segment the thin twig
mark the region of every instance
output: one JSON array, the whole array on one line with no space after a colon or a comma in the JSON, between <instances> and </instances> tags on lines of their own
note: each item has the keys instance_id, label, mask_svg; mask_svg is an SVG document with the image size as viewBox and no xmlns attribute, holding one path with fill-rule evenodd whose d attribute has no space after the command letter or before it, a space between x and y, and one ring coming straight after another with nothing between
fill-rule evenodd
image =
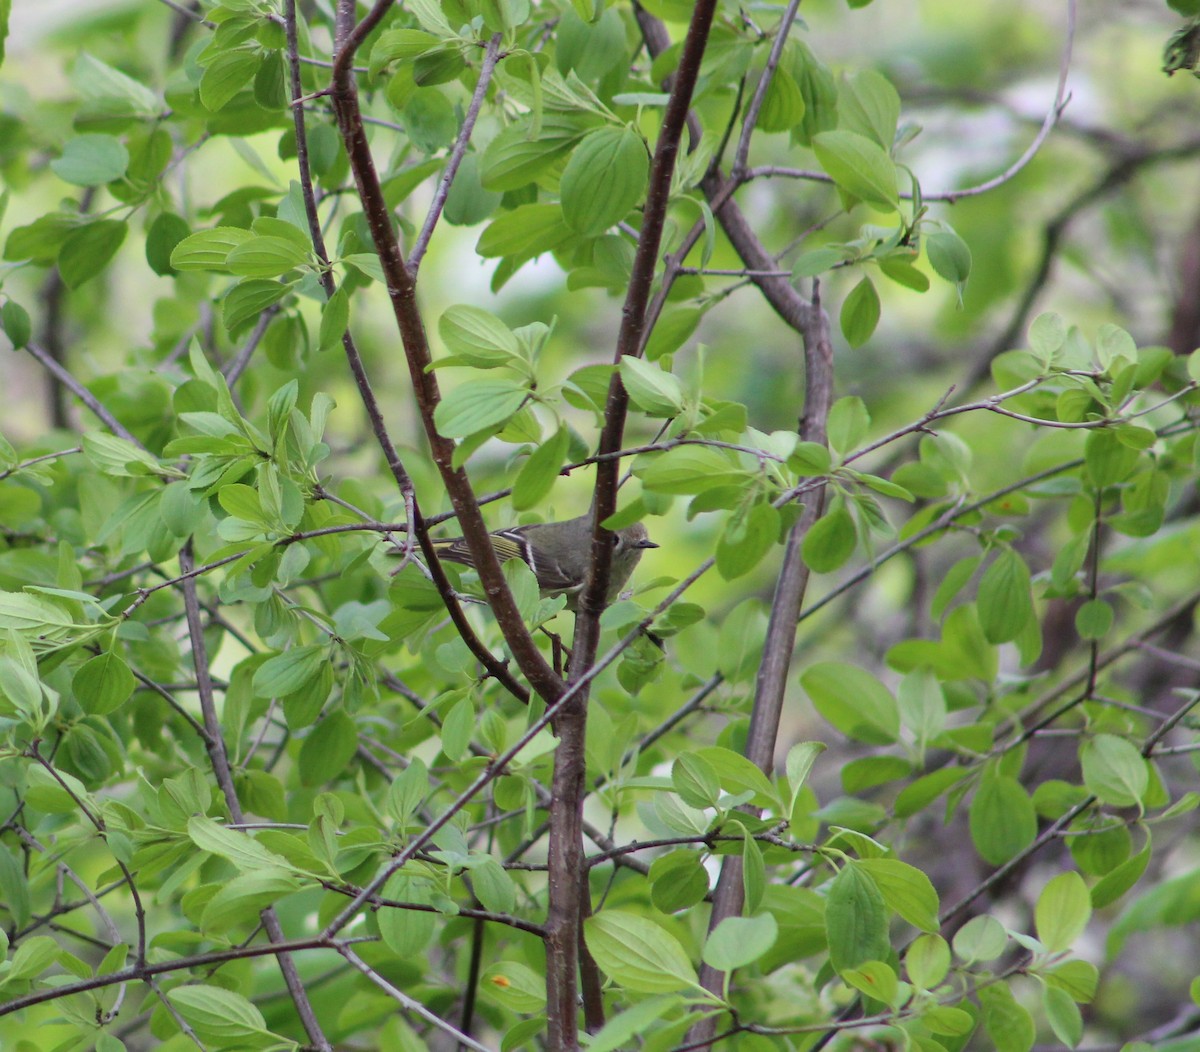
<instances>
[{"instance_id":1,"label":"thin twig","mask_svg":"<svg viewBox=\"0 0 1200 1052\"><path fill-rule=\"evenodd\" d=\"M478 80L457 137L436 190L423 226L410 251L408 265L410 271L415 277L441 214L454 179L464 157L500 53L501 33L493 35L486 46Z\"/></svg>"}]
</instances>

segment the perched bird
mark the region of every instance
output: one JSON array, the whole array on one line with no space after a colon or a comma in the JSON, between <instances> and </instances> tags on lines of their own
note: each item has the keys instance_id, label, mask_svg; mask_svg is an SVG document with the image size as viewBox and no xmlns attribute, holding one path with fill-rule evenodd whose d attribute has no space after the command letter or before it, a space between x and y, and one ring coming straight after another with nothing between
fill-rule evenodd
<instances>
[{"instance_id":1,"label":"perched bird","mask_svg":"<svg viewBox=\"0 0 1200 1052\"><path fill-rule=\"evenodd\" d=\"M590 514L570 520L503 529L490 534L491 542L501 563L510 559L521 559L532 569L544 596L565 595L569 609L574 610L589 568L592 530ZM659 546L650 540L643 523L636 523L612 533L613 553L606 602L612 604L628 581L644 550ZM473 567L474 561L464 539L459 537L433 541L439 557Z\"/></svg>"}]
</instances>

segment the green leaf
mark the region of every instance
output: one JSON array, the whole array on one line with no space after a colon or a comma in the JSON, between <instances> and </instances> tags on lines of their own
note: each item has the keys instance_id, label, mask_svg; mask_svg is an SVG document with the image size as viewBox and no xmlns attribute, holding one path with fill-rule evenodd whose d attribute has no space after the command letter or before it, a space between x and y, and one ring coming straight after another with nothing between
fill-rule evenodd
<instances>
[{"instance_id":1,"label":"green leaf","mask_svg":"<svg viewBox=\"0 0 1200 1052\"><path fill-rule=\"evenodd\" d=\"M1035 922L1038 938L1052 954L1070 949L1082 933L1092 912L1092 905L1087 887L1078 873L1070 871L1060 874L1048 881L1038 898L1035 911Z\"/></svg>"},{"instance_id":2,"label":"green leaf","mask_svg":"<svg viewBox=\"0 0 1200 1052\"><path fill-rule=\"evenodd\" d=\"M199 96L203 105L212 112L220 111L253 79L258 70L262 56L255 50L237 49L219 54L205 70L200 79Z\"/></svg>"},{"instance_id":3,"label":"green leaf","mask_svg":"<svg viewBox=\"0 0 1200 1052\"><path fill-rule=\"evenodd\" d=\"M716 564L718 571L725 580L732 580L747 573L754 568L779 540L780 532L780 516L778 511L766 501L757 501L749 505L742 505L729 519L718 541L716 552Z\"/></svg>"},{"instance_id":4,"label":"green leaf","mask_svg":"<svg viewBox=\"0 0 1200 1052\"><path fill-rule=\"evenodd\" d=\"M281 300L290 291L291 285L265 279L249 279L238 283L231 288L223 300L223 321L231 338L235 338L260 319L262 312Z\"/></svg>"},{"instance_id":5,"label":"green leaf","mask_svg":"<svg viewBox=\"0 0 1200 1052\"><path fill-rule=\"evenodd\" d=\"M838 730L855 740L871 744L889 744L897 740L900 728L899 711L895 700L884 684L863 668L839 662L822 662L809 666L799 679L820 715Z\"/></svg>"},{"instance_id":6,"label":"green leaf","mask_svg":"<svg viewBox=\"0 0 1200 1052\"><path fill-rule=\"evenodd\" d=\"M927 875L915 867L896 859L886 858L862 859L858 865L871 875L883 896L885 903L905 920L922 931L936 933L940 925L938 919L939 901L937 893Z\"/></svg>"},{"instance_id":7,"label":"green leaf","mask_svg":"<svg viewBox=\"0 0 1200 1052\"><path fill-rule=\"evenodd\" d=\"M704 962L722 972L729 972L753 963L770 950L778 937L778 924L771 913L761 913L751 917L728 917L722 920L707 938L702 954Z\"/></svg>"},{"instance_id":8,"label":"green leaf","mask_svg":"<svg viewBox=\"0 0 1200 1052\"><path fill-rule=\"evenodd\" d=\"M344 710L336 709L316 724L304 740L301 747L298 766L301 784L308 786L318 786L345 774L358 746L357 728L354 721Z\"/></svg>"},{"instance_id":9,"label":"green leaf","mask_svg":"<svg viewBox=\"0 0 1200 1052\"><path fill-rule=\"evenodd\" d=\"M1100 879L1091 889L1090 893L1092 908L1102 909L1116 901L1120 898L1137 883L1145 872L1151 856L1151 846L1148 842L1142 851L1123 862Z\"/></svg>"},{"instance_id":10,"label":"green leaf","mask_svg":"<svg viewBox=\"0 0 1200 1052\"><path fill-rule=\"evenodd\" d=\"M813 572L824 573L838 569L852 556L857 545L857 531L853 517L842 503L816 521L805 536L802 546L802 555L805 562Z\"/></svg>"},{"instance_id":11,"label":"green leaf","mask_svg":"<svg viewBox=\"0 0 1200 1052\"><path fill-rule=\"evenodd\" d=\"M864 136L852 131L836 130L823 132L813 136L812 147L820 164L838 186L853 197L888 211L897 211L899 206L895 165L882 147Z\"/></svg>"},{"instance_id":12,"label":"green leaf","mask_svg":"<svg viewBox=\"0 0 1200 1052\"><path fill-rule=\"evenodd\" d=\"M481 160L480 171L482 186L489 191L506 191L518 189L533 181L563 157L586 132L590 122L581 120L578 114L553 113L545 116L535 135L532 119L519 119L504 129L486 146Z\"/></svg>"},{"instance_id":13,"label":"green leaf","mask_svg":"<svg viewBox=\"0 0 1200 1052\"><path fill-rule=\"evenodd\" d=\"M263 698L285 697L299 691L319 673L328 660L328 648L321 644L295 647L267 659L255 672L253 678L253 688L255 696Z\"/></svg>"},{"instance_id":14,"label":"green leaf","mask_svg":"<svg viewBox=\"0 0 1200 1052\"><path fill-rule=\"evenodd\" d=\"M29 921L32 907L29 882L22 866L8 849L0 845L0 900L5 902L6 908L17 925L22 926ZM0 930L0 950L7 951L7 936Z\"/></svg>"},{"instance_id":15,"label":"green leaf","mask_svg":"<svg viewBox=\"0 0 1200 1052\"><path fill-rule=\"evenodd\" d=\"M861 346L869 339L878 324L881 309L878 294L873 283L869 277L863 277L860 281L845 299L840 314L840 325L847 342L853 347Z\"/></svg>"},{"instance_id":16,"label":"green leaf","mask_svg":"<svg viewBox=\"0 0 1200 1052\"><path fill-rule=\"evenodd\" d=\"M171 253L170 262L173 268L180 271L197 270L215 270L224 271L229 254L237 247L255 238L251 231L235 227L223 226L196 233L182 239Z\"/></svg>"},{"instance_id":17,"label":"green leaf","mask_svg":"<svg viewBox=\"0 0 1200 1052\"><path fill-rule=\"evenodd\" d=\"M633 470L647 489L666 494L698 494L718 486L749 486L754 480L753 473L741 467L730 451L704 446L690 444L673 448L662 454L642 462Z\"/></svg>"},{"instance_id":18,"label":"green leaf","mask_svg":"<svg viewBox=\"0 0 1200 1052\"><path fill-rule=\"evenodd\" d=\"M843 979L850 985L868 997L890 1005L895 1003L900 990L896 973L883 961L874 960L865 962L859 967L845 970L842 974Z\"/></svg>"},{"instance_id":19,"label":"green leaf","mask_svg":"<svg viewBox=\"0 0 1200 1052\"><path fill-rule=\"evenodd\" d=\"M775 787L767 776L747 757L730 749L719 746L707 746L696 750L696 754L707 762L717 773L721 785L724 790L735 795L747 791L754 793L753 801L756 806L764 807L773 806L778 802Z\"/></svg>"},{"instance_id":20,"label":"green leaf","mask_svg":"<svg viewBox=\"0 0 1200 1052\"><path fill-rule=\"evenodd\" d=\"M584 920L584 935L586 944L598 966L622 987L642 993L666 993L697 986L697 977L693 966L682 946L666 929L639 915L612 909L607 909Z\"/></svg>"},{"instance_id":21,"label":"green leaf","mask_svg":"<svg viewBox=\"0 0 1200 1052\"><path fill-rule=\"evenodd\" d=\"M101 272L115 255L127 236L128 226L123 220L101 219L73 230L64 238L58 258L58 264L64 282L68 288L75 289Z\"/></svg>"},{"instance_id":22,"label":"green leaf","mask_svg":"<svg viewBox=\"0 0 1200 1052\"><path fill-rule=\"evenodd\" d=\"M320 328L317 338L317 350L331 350L339 345L350 326L350 298L345 285L340 285L320 309Z\"/></svg>"},{"instance_id":23,"label":"green leaf","mask_svg":"<svg viewBox=\"0 0 1200 1052\"><path fill-rule=\"evenodd\" d=\"M27 346L32 336L32 324L28 312L18 303L12 299L8 299L0 308L0 326L12 344L14 350L20 350Z\"/></svg>"},{"instance_id":24,"label":"green leaf","mask_svg":"<svg viewBox=\"0 0 1200 1052\"><path fill-rule=\"evenodd\" d=\"M24 796L25 802L36 809L52 814L68 814L77 813L81 805L95 813L95 802L80 780L60 768L53 773L41 766L29 766L25 774L27 785Z\"/></svg>"},{"instance_id":25,"label":"green leaf","mask_svg":"<svg viewBox=\"0 0 1200 1052\"><path fill-rule=\"evenodd\" d=\"M527 204L501 215L485 229L476 245L477 252L485 258L508 257L523 261L545 252L554 250L574 236L572 231L564 221L560 204Z\"/></svg>"},{"instance_id":26,"label":"green leaf","mask_svg":"<svg viewBox=\"0 0 1200 1052\"><path fill-rule=\"evenodd\" d=\"M158 116L162 105L155 93L138 81L84 51L76 58L72 72L71 79L81 98L90 103L104 102L105 113L145 118Z\"/></svg>"},{"instance_id":27,"label":"green leaf","mask_svg":"<svg viewBox=\"0 0 1200 1052\"><path fill-rule=\"evenodd\" d=\"M789 812L793 809L805 784L817 757L828 748L825 743L814 741L798 743L790 748L785 759L785 768L787 783L790 791Z\"/></svg>"},{"instance_id":28,"label":"green leaf","mask_svg":"<svg viewBox=\"0 0 1200 1052\"><path fill-rule=\"evenodd\" d=\"M1081 638L1091 640L1102 639L1112 628L1114 617L1113 609L1106 600L1098 598L1084 602L1076 612L1075 619L1076 629Z\"/></svg>"},{"instance_id":29,"label":"green leaf","mask_svg":"<svg viewBox=\"0 0 1200 1052\"><path fill-rule=\"evenodd\" d=\"M798 256L792 270L793 280L812 277L819 275L846 261L846 253L836 248L822 248L804 252Z\"/></svg>"},{"instance_id":30,"label":"green leaf","mask_svg":"<svg viewBox=\"0 0 1200 1052\"><path fill-rule=\"evenodd\" d=\"M1017 638L1034 616L1029 570L1021 556L1011 548L1005 548L983 574L978 589L977 606L980 623L987 641L994 644L1009 642Z\"/></svg>"},{"instance_id":31,"label":"green leaf","mask_svg":"<svg viewBox=\"0 0 1200 1052\"><path fill-rule=\"evenodd\" d=\"M787 464L789 468L800 476L807 477L825 476L829 473L832 463L829 451L826 447L817 443L808 441L800 441L788 457Z\"/></svg>"},{"instance_id":32,"label":"green leaf","mask_svg":"<svg viewBox=\"0 0 1200 1052\"><path fill-rule=\"evenodd\" d=\"M1026 1008L1017 1003L1012 992L1008 986L1001 983L979 988L977 993L983 1012L984 1026L998 1052L1028 1052L1032 1048L1036 1032L1032 1017Z\"/></svg>"},{"instance_id":33,"label":"green leaf","mask_svg":"<svg viewBox=\"0 0 1200 1052\"><path fill-rule=\"evenodd\" d=\"M1111 734L1100 733L1087 740L1080 749L1080 758L1085 786L1103 803L1120 807L1140 805L1150 784L1149 767L1137 747L1127 740Z\"/></svg>"},{"instance_id":34,"label":"green leaf","mask_svg":"<svg viewBox=\"0 0 1200 1052\"><path fill-rule=\"evenodd\" d=\"M560 426L554 434L535 448L521 469L514 483L511 501L515 510L524 510L535 507L546 499L559 475L570 446L570 434L565 426Z\"/></svg>"},{"instance_id":35,"label":"green leaf","mask_svg":"<svg viewBox=\"0 0 1200 1052\"><path fill-rule=\"evenodd\" d=\"M1047 1019L1056 1036L1068 1047L1075 1048L1080 1042L1083 1032L1083 1021L1079 1008L1067 993L1059 988L1047 985L1042 988L1042 1000Z\"/></svg>"},{"instance_id":36,"label":"green leaf","mask_svg":"<svg viewBox=\"0 0 1200 1052\"><path fill-rule=\"evenodd\" d=\"M762 603L755 599L751 598L742 601L727 615L721 627L716 651L718 667L723 677L730 683L738 683L750 677L756 672L761 656L765 638L766 618Z\"/></svg>"},{"instance_id":37,"label":"green leaf","mask_svg":"<svg viewBox=\"0 0 1200 1052\"><path fill-rule=\"evenodd\" d=\"M873 69L864 69L855 73L844 81L839 92L838 103L839 125L843 128L870 138L886 151L890 151L894 143L901 106L900 97L889 80Z\"/></svg>"},{"instance_id":38,"label":"green leaf","mask_svg":"<svg viewBox=\"0 0 1200 1052\"><path fill-rule=\"evenodd\" d=\"M925 245L930 264L936 273L944 279L961 287L969 277L972 261L970 250L965 241L952 231L940 231L927 236Z\"/></svg>"},{"instance_id":39,"label":"green leaf","mask_svg":"<svg viewBox=\"0 0 1200 1052\"><path fill-rule=\"evenodd\" d=\"M995 918L988 915L979 915L966 922L953 937L953 947L955 955L968 965L997 959L1007 950L1008 936L1004 928Z\"/></svg>"},{"instance_id":40,"label":"green leaf","mask_svg":"<svg viewBox=\"0 0 1200 1052\"><path fill-rule=\"evenodd\" d=\"M46 936L35 936L28 939L24 939L16 949L10 963L10 967L3 976L6 981L21 981L35 978L57 961L63 953L54 940Z\"/></svg>"},{"instance_id":41,"label":"green leaf","mask_svg":"<svg viewBox=\"0 0 1200 1052\"><path fill-rule=\"evenodd\" d=\"M697 753L684 753L676 758L672 766L671 779L675 790L688 806L701 809L714 806L719 798L721 786L717 773L711 764Z\"/></svg>"},{"instance_id":42,"label":"green leaf","mask_svg":"<svg viewBox=\"0 0 1200 1052\"><path fill-rule=\"evenodd\" d=\"M856 863L851 861L845 864L830 884L825 915L831 966L840 974L872 960L885 960L892 950L888 934L888 916L883 897L873 878Z\"/></svg>"},{"instance_id":43,"label":"green leaf","mask_svg":"<svg viewBox=\"0 0 1200 1052\"><path fill-rule=\"evenodd\" d=\"M621 357L620 370L621 379L634 405L651 416L673 417L682 411L684 404L683 385L677 377L656 365L633 356L625 355Z\"/></svg>"},{"instance_id":44,"label":"green leaf","mask_svg":"<svg viewBox=\"0 0 1200 1052\"><path fill-rule=\"evenodd\" d=\"M527 966L514 961L503 961L491 965L482 973L479 987L489 999L512 1011L524 1014L543 1011L546 1003L545 978Z\"/></svg>"},{"instance_id":45,"label":"green leaf","mask_svg":"<svg viewBox=\"0 0 1200 1052\"><path fill-rule=\"evenodd\" d=\"M806 104L799 86L789 71L781 66L776 69L765 95L763 105L760 110L756 126L768 133L789 132L802 122L806 111Z\"/></svg>"},{"instance_id":46,"label":"green leaf","mask_svg":"<svg viewBox=\"0 0 1200 1052\"><path fill-rule=\"evenodd\" d=\"M649 876L651 883L651 901L655 908L665 913L670 913L693 906L702 901L709 892L709 878L697 852L680 850L655 859L651 864Z\"/></svg>"},{"instance_id":47,"label":"green leaf","mask_svg":"<svg viewBox=\"0 0 1200 1052\"><path fill-rule=\"evenodd\" d=\"M231 250L226 259L226 267L233 274L245 277L262 278L278 277L308 261L309 253L290 239L274 236L253 236Z\"/></svg>"},{"instance_id":48,"label":"green leaf","mask_svg":"<svg viewBox=\"0 0 1200 1052\"><path fill-rule=\"evenodd\" d=\"M1037 818L1033 804L1024 787L1011 776L996 774L993 769L988 769L982 779L969 808L969 822L972 839L981 857L991 865L1002 865L1032 843L1037 831Z\"/></svg>"},{"instance_id":49,"label":"green leaf","mask_svg":"<svg viewBox=\"0 0 1200 1052\"><path fill-rule=\"evenodd\" d=\"M439 433L448 438L463 438L476 433L498 428L506 422L522 407L529 395L527 387L514 379L488 379L468 380L446 394L435 410L434 419Z\"/></svg>"},{"instance_id":50,"label":"green leaf","mask_svg":"<svg viewBox=\"0 0 1200 1052\"><path fill-rule=\"evenodd\" d=\"M483 368L511 365L520 357L520 344L516 336L506 324L491 312L473 306L458 305L448 308L438 321L438 331L448 350L465 364Z\"/></svg>"},{"instance_id":51,"label":"green leaf","mask_svg":"<svg viewBox=\"0 0 1200 1052\"><path fill-rule=\"evenodd\" d=\"M114 136L103 134L84 134L68 140L60 157L50 163L50 167L63 180L78 186L90 187L99 186L123 177L129 164L129 153L125 146Z\"/></svg>"},{"instance_id":52,"label":"green leaf","mask_svg":"<svg viewBox=\"0 0 1200 1052\"><path fill-rule=\"evenodd\" d=\"M469 748L471 736L476 726L476 715L473 701L469 695L463 695L449 710L442 724L442 750L453 763L461 763ZM528 601L531 602L536 594L536 584L528 590ZM514 569L519 569L525 565L519 560L511 560ZM517 595L518 607L526 606L521 596Z\"/></svg>"},{"instance_id":53,"label":"green leaf","mask_svg":"<svg viewBox=\"0 0 1200 1052\"><path fill-rule=\"evenodd\" d=\"M939 985L948 973L951 961L949 946L939 934L927 933L919 936L911 943L904 957L906 972L913 985L922 990L930 990Z\"/></svg>"},{"instance_id":54,"label":"green leaf","mask_svg":"<svg viewBox=\"0 0 1200 1052\"><path fill-rule=\"evenodd\" d=\"M105 475L128 477L143 477L155 475L179 475L174 470L164 467L153 455L125 439L99 432L87 432L82 437L83 452L93 466Z\"/></svg>"},{"instance_id":55,"label":"green leaf","mask_svg":"<svg viewBox=\"0 0 1200 1052\"><path fill-rule=\"evenodd\" d=\"M961 1008L934 1003L920 1013L919 1019L932 1034L954 1037L964 1037L970 1034L976 1025L976 1018L972 1013Z\"/></svg>"},{"instance_id":56,"label":"green leaf","mask_svg":"<svg viewBox=\"0 0 1200 1052\"><path fill-rule=\"evenodd\" d=\"M291 866L284 857L266 848L247 833L226 828L209 818L201 815L191 817L187 824L187 833L192 842L202 851L217 855L228 860L241 871L248 872L266 867L290 870Z\"/></svg>"},{"instance_id":57,"label":"green leaf","mask_svg":"<svg viewBox=\"0 0 1200 1052\"><path fill-rule=\"evenodd\" d=\"M241 874L222 883L219 889L205 905L200 918L200 929L206 932L225 932L242 925L256 923L262 910L276 903L282 898L300 889L301 883L292 873L280 869L262 868Z\"/></svg>"},{"instance_id":58,"label":"green leaf","mask_svg":"<svg viewBox=\"0 0 1200 1052\"><path fill-rule=\"evenodd\" d=\"M261 1012L243 995L220 987L205 985L184 985L168 991L166 996L186 1023L193 1029L200 1040L226 1044L235 1047L269 1032Z\"/></svg>"},{"instance_id":59,"label":"green leaf","mask_svg":"<svg viewBox=\"0 0 1200 1052\"><path fill-rule=\"evenodd\" d=\"M1027 332L1027 339L1031 350L1043 365L1047 365L1057 356L1067 338L1067 326L1062 316L1054 312L1044 312L1036 317L1030 325Z\"/></svg>"},{"instance_id":60,"label":"green leaf","mask_svg":"<svg viewBox=\"0 0 1200 1052\"><path fill-rule=\"evenodd\" d=\"M899 710L902 722L913 734L919 746L923 747L944 729L947 716L947 706L944 692L938 679L929 669L918 669L906 675L900 684L897 694Z\"/></svg>"},{"instance_id":61,"label":"green leaf","mask_svg":"<svg viewBox=\"0 0 1200 1052\"><path fill-rule=\"evenodd\" d=\"M864 402L857 396L849 396L836 400L830 410L827 427L830 448L843 455L850 453L864 439L870 424L870 418Z\"/></svg>"},{"instance_id":62,"label":"green leaf","mask_svg":"<svg viewBox=\"0 0 1200 1052\"><path fill-rule=\"evenodd\" d=\"M87 714L103 716L117 709L131 696L136 685L136 680L123 659L115 653L109 651L92 658L78 669L72 681L72 686L76 699Z\"/></svg>"},{"instance_id":63,"label":"green leaf","mask_svg":"<svg viewBox=\"0 0 1200 1052\"><path fill-rule=\"evenodd\" d=\"M878 260L881 273L890 280L904 287L920 293L927 292L931 284L928 276L911 263L899 258L883 258Z\"/></svg>"},{"instance_id":64,"label":"green leaf","mask_svg":"<svg viewBox=\"0 0 1200 1052\"><path fill-rule=\"evenodd\" d=\"M649 156L642 137L629 126L599 128L587 133L573 151L560 180L560 190L563 215L570 229L586 237L598 236L623 219L642 199L646 189L649 169Z\"/></svg>"},{"instance_id":65,"label":"green leaf","mask_svg":"<svg viewBox=\"0 0 1200 1052\"><path fill-rule=\"evenodd\" d=\"M1085 459L1087 475L1094 486L1103 487L1115 485L1126 480L1140 461L1139 451L1124 443L1112 429L1097 429L1089 432L1085 444Z\"/></svg>"},{"instance_id":66,"label":"green leaf","mask_svg":"<svg viewBox=\"0 0 1200 1052\"><path fill-rule=\"evenodd\" d=\"M145 252L147 261L153 271L160 276L170 276L176 272L171 263L171 256L178 244L189 235L190 228L183 216L170 212L162 212L153 221L147 231Z\"/></svg>"},{"instance_id":67,"label":"green leaf","mask_svg":"<svg viewBox=\"0 0 1200 1052\"><path fill-rule=\"evenodd\" d=\"M588 1052L613 1052L636 1044L636 1039L650 1032L651 1024L682 1005L682 998L670 995L662 995L637 1002L633 1006L610 1017L599 1031L589 1036L587 1047Z\"/></svg>"},{"instance_id":68,"label":"green leaf","mask_svg":"<svg viewBox=\"0 0 1200 1052\"><path fill-rule=\"evenodd\" d=\"M282 51L273 50L264 55L254 77L253 86L255 101L262 108L268 110L283 110L290 102L287 83L286 65Z\"/></svg>"}]
</instances>

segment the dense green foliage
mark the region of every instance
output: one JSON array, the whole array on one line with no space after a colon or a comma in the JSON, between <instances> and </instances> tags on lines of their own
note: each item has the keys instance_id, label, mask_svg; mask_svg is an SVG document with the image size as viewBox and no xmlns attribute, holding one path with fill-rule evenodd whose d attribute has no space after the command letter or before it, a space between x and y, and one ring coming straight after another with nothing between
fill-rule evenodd
<instances>
[{"instance_id":1,"label":"dense green foliage","mask_svg":"<svg viewBox=\"0 0 1200 1052\"><path fill-rule=\"evenodd\" d=\"M1150 25L1103 3L1076 28L1074 4L804 3L599 0L408 0L402 5L243 0L126 4L38 37L0 0L0 316L6 405L0 447L0 1049L731 1048L755 1052L875 1043L934 1052L1047 1044L1200 1048L1200 951L1176 929L1200 921L1198 734L1200 272L1196 116L1195 62L1194 4L1171 2ZM520 563L483 560L483 529L580 515L591 505L613 530L642 520L656 542L620 599L601 611L611 552L599 528L577 615ZM474 544L479 573L431 559L430 531Z\"/></svg>"}]
</instances>

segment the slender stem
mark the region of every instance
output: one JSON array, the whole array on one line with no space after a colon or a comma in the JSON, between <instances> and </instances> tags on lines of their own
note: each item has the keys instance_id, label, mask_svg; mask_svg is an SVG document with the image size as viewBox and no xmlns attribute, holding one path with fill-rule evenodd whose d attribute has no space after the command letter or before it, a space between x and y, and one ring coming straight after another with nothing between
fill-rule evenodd
<instances>
[{"instance_id":1,"label":"slender stem","mask_svg":"<svg viewBox=\"0 0 1200 1052\"><path fill-rule=\"evenodd\" d=\"M415 278L404 261L365 132L351 68L354 52L389 4L380 0L362 22L352 29L345 28L353 22L354 0L338 0L339 43L331 81L331 99L359 196L386 281L386 285L404 350L415 401L436 467L456 513L466 543L492 611L517 664L536 692L549 702L559 698L565 686L546 661L526 627L504 577L466 471L454 464L455 443L438 432L433 416L441 397L436 374L428 369L433 360L418 303ZM450 587L440 572L437 554L427 536L420 535L423 550L440 590ZM507 685L513 682L511 675L494 659L486 663L490 672ZM358 382L363 398L375 402L365 375ZM382 446L386 455L395 458L394 447Z\"/></svg>"},{"instance_id":2,"label":"slender stem","mask_svg":"<svg viewBox=\"0 0 1200 1052\"><path fill-rule=\"evenodd\" d=\"M43 366L61 385L69 390L115 435L145 450L145 446L81 383L47 350L36 343L30 341L24 349Z\"/></svg>"},{"instance_id":3,"label":"slender stem","mask_svg":"<svg viewBox=\"0 0 1200 1052\"><path fill-rule=\"evenodd\" d=\"M790 0L782 16L764 69L746 112L731 171L735 179L740 179L746 167L752 136L768 91L777 69L789 34L796 17L801 0Z\"/></svg>"},{"instance_id":4,"label":"slender stem","mask_svg":"<svg viewBox=\"0 0 1200 1052\"><path fill-rule=\"evenodd\" d=\"M205 742L213 772L233 822L244 822L244 817L235 786L216 705L194 575L187 575L182 583L187 624L197 682L197 690L207 736ZM333 1047L320 1026L291 954L281 949L277 954L278 963L295 1007L311 1043L321 1052L332 1052ZM286 942L283 930L273 906L267 906L261 913L263 927L272 945ZM186 575L195 568L190 538L179 554L180 566Z\"/></svg>"},{"instance_id":5,"label":"slender stem","mask_svg":"<svg viewBox=\"0 0 1200 1052\"><path fill-rule=\"evenodd\" d=\"M437 187L424 224L409 255L409 270L416 275L444 206L454 179L464 157L490 82L500 55L501 35L497 33L491 38L486 46L477 84L463 119L463 123Z\"/></svg>"}]
</instances>

